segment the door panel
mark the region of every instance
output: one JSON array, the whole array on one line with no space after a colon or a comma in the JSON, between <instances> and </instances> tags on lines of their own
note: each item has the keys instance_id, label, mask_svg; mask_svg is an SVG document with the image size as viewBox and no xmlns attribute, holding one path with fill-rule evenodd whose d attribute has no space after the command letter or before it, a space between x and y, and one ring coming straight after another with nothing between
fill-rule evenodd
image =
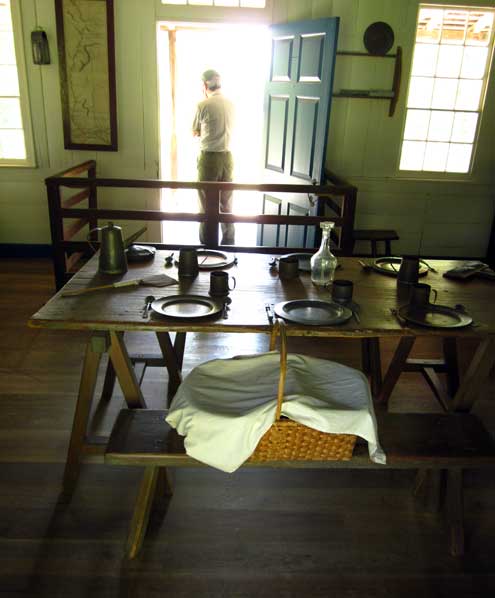
<instances>
[{"instance_id":1,"label":"door panel","mask_svg":"<svg viewBox=\"0 0 495 598\"><path fill-rule=\"evenodd\" d=\"M298 74L298 82L312 82L321 83L322 77L322 69L324 53L324 47L325 35L312 35L304 36L301 37L301 47Z\"/></svg>"},{"instance_id":2,"label":"door panel","mask_svg":"<svg viewBox=\"0 0 495 598\"><path fill-rule=\"evenodd\" d=\"M308 232L313 231L314 227L308 227L299 225L287 226L280 227L285 229L285 241L284 245L287 247L306 247L308 239L307 238ZM287 215L301 216L305 216L309 215L309 211L296 203L292 202L288 202L288 206Z\"/></svg>"},{"instance_id":3,"label":"door panel","mask_svg":"<svg viewBox=\"0 0 495 598\"><path fill-rule=\"evenodd\" d=\"M270 80L276 82L286 82L290 81L290 77L292 60L294 37L281 38L274 38L272 42L272 60Z\"/></svg>"},{"instance_id":4,"label":"door panel","mask_svg":"<svg viewBox=\"0 0 495 598\"><path fill-rule=\"evenodd\" d=\"M279 246L280 240L280 227L276 225L262 225L258 233L260 237L258 240L258 245L273 246ZM282 201L275 197L265 194L263 197L263 214L274 215L282 215Z\"/></svg>"},{"instance_id":5,"label":"door panel","mask_svg":"<svg viewBox=\"0 0 495 598\"><path fill-rule=\"evenodd\" d=\"M305 181L312 181L314 157L315 139L317 130L318 108L319 102L318 98L310 98L298 97L296 100L293 135L294 135L293 143L292 164L290 172L291 176L299 178Z\"/></svg>"},{"instance_id":6,"label":"door panel","mask_svg":"<svg viewBox=\"0 0 495 598\"><path fill-rule=\"evenodd\" d=\"M269 98L268 118L266 140L266 158L265 167L274 171L283 173L285 165L285 141L287 137L289 96L273 96ZM284 140L284 143L279 143L280 138Z\"/></svg>"},{"instance_id":7,"label":"door panel","mask_svg":"<svg viewBox=\"0 0 495 598\"><path fill-rule=\"evenodd\" d=\"M265 90L265 124L264 129L265 151L265 182L302 184L312 180L317 184L321 182L323 176L337 42L339 18L332 18L272 26L272 56L269 80ZM263 233L267 226L259 225L258 230L258 244L268 245L267 240L277 237L280 245L295 247L312 247L314 242L314 227L305 228L300 226L295 230L282 230L276 235ZM281 213L302 213L312 215L316 214L316 206L311 205L307 196L299 195L280 194ZM267 209L270 203L263 201Z\"/></svg>"}]
</instances>

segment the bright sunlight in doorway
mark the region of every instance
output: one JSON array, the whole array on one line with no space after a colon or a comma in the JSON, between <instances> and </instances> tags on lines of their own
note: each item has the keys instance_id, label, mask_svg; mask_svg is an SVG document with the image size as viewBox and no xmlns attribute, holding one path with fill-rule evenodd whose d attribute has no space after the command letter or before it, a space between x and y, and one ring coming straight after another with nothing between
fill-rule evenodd
<instances>
[{"instance_id":1,"label":"bright sunlight in doorway","mask_svg":"<svg viewBox=\"0 0 495 598\"><path fill-rule=\"evenodd\" d=\"M235 165L234 181L256 183L261 181L262 155L261 147L263 123L263 101L264 85L268 74L270 54L270 39L267 28L256 26L222 25L204 25L180 23L158 23L158 57L160 104L161 178L169 180L195 181L197 177L196 165L200 141L192 136L191 128L197 102L203 100L201 74L210 67L221 73L223 93L234 102L236 110L236 124L232 146ZM161 204L164 211L193 213L198 211L196 192L192 190L164 190ZM199 244L198 223L163 222L163 242L174 244ZM260 194L243 192L234 195L234 214L260 214ZM256 224L236 224L236 245L256 245Z\"/></svg>"}]
</instances>

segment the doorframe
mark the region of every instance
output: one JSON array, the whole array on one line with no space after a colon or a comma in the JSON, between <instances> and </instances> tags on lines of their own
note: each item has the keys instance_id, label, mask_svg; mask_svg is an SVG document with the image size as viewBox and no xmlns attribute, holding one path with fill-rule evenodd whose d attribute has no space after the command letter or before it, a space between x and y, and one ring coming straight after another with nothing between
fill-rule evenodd
<instances>
[{"instance_id":1,"label":"doorframe","mask_svg":"<svg viewBox=\"0 0 495 598\"><path fill-rule=\"evenodd\" d=\"M157 50L156 56L157 102L158 129L159 133L157 141L157 161L158 169L157 178L169 178L173 180L185 179L179 173L180 146L176 131L184 129L178 121L176 107L180 105L180 99L177 95L177 65L180 61L177 51L177 32L218 32L241 29L249 31L264 28L268 31L269 27L266 23L258 21L241 22L237 21L206 21L203 17L200 21L192 22L188 20L161 20L156 23L156 36L155 41ZM163 123L165 111L172 109L172 116L167 118L167 123ZM163 243L163 226L160 231L160 237ZM159 210L162 206L162 195L160 195ZM164 75L165 86L162 83L162 72ZM263 91L259 100L263 102ZM174 193L177 189L169 189ZM240 180L245 180L246 171L244 177ZM248 182L253 182L251 177ZM260 131L262 124L260 120Z\"/></svg>"}]
</instances>

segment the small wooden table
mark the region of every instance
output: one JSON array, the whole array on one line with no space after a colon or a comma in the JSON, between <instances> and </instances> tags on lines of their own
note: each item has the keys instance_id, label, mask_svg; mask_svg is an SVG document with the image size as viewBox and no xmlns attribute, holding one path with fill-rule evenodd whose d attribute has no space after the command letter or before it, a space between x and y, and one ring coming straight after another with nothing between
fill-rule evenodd
<instances>
[{"instance_id":1,"label":"small wooden table","mask_svg":"<svg viewBox=\"0 0 495 598\"><path fill-rule=\"evenodd\" d=\"M181 293L208 295L210 271L201 271L196 279L164 288L128 287L73 297L62 297L63 290L83 288L105 284L109 278L98 274L96 256L85 265L58 294L29 319L30 327L64 330L86 330L92 333L86 349L64 477L64 490L71 494L77 479L81 460L86 453L103 455L105 446L90 442L86 434L100 360L103 353L108 352L128 406L132 408L147 407L122 336L127 331L149 331L157 334L171 379L179 382L186 332L268 333L270 329L265 308L266 303L275 304L281 301L309 298L330 300L330 291L312 286L308 272L303 272L296 280L280 281L276 272L269 267L271 256L252 253L238 254L238 264L228 269L237 281L227 319L221 318L184 321L167 319L154 314L148 319L141 318L145 296L151 293L160 298ZM405 302L397 294L396 278L363 270L356 258L341 258L337 277L354 281L354 301L360 305L360 324L353 318L343 325L331 327L288 325L288 336L304 336L369 339L390 336L401 337L398 353L385 377L383 387L389 390L397 378L416 337L477 338L480 342L471 363L453 400L454 409L468 411L495 361L495 285L489 281L477 280L458 282L442 277L442 273L456 265L455 261L430 261L438 273L429 272L423 280L438 291L437 304L452 306L463 303L477 325L461 329L438 329L402 326L390 311ZM164 268L167 252L157 251L154 262L131 266L123 279L135 279L161 273L177 278L177 268ZM173 345L169 336L170 332L178 333Z\"/></svg>"}]
</instances>

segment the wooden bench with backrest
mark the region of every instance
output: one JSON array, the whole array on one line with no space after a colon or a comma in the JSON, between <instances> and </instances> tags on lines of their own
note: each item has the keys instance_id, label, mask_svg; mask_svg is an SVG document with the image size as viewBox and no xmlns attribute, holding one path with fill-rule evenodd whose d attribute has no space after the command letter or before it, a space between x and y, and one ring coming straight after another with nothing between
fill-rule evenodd
<instances>
[{"instance_id":1,"label":"wooden bench with backrest","mask_svg":"<svg viewBox=\"0 0 495 598\"><path fill-rule=\"evenodd\" d=\"M462 468L495 467L495 443L476 416L469 414L454 413L444 414L404 414L378 413L377 417L380 442L387 456L387 465L375 464L369 460L367 443L358 441L351 461L273 461L262 463L244 463L247 467L352 469L397 469L412 468L427 473L434 469L443 475L445 486L445 506L450 525L451 541L450 550L453 555L463 554L462 493ZM167 410L121 410L114 426L105 453L105 462L109 464L139 466L144 468L144 473L137 497L126 546L126 556L133 559L140 551L145 535L153 502L172 492L166 467L202 467L206 466L185 454L183 439L165 421ZM435 487L438 500L439 483Z\"/></svg>"}]
</instances>

